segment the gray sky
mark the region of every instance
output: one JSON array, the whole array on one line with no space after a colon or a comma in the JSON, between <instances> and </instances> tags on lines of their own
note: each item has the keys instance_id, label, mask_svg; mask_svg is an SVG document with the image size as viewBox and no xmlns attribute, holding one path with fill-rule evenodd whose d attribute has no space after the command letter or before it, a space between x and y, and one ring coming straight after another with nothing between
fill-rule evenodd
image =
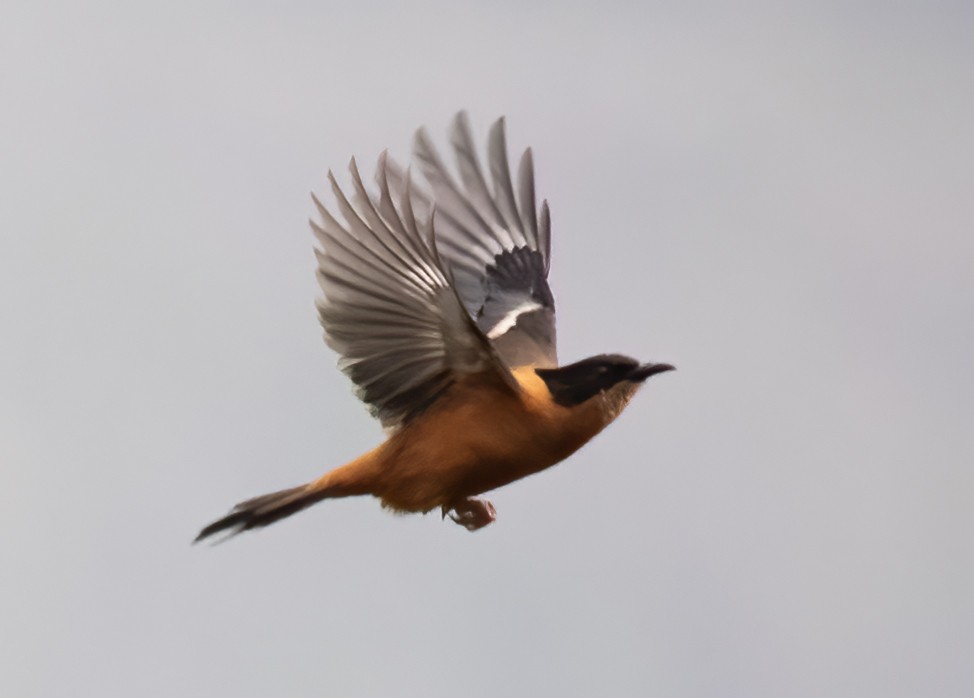
<instances>
[{"instance_id":1,"label":"gray sky","mask_svg":"<svg viewBox=\"0 0 974 698\"><path fill-rule=\"evenodd\" d=\"M969 3L651 3L612 6L422 3L357 8L356 3L27 3L13 2L0 25L0 548L0 695L359 696L968 696L974 691L974 369L974 14ZM435 516L391 517L369 499L328 502L286 522L216 547L188 545L198 529L243 498L305 481L375 445L381 437L322 342L315 315L310 190L323 191L328 166L346 179L351 154L369 169L383 147L405 160L414 128L425 123L439 139L459 108L467 108L481 138L494 117L507 114L511 149L534 146L540 194L551 203L562 360L613 350L678 365L680 371L653 380L615 425L565 464L493 494L499 521L475 535Z\"/></svg>"}]
</instances>

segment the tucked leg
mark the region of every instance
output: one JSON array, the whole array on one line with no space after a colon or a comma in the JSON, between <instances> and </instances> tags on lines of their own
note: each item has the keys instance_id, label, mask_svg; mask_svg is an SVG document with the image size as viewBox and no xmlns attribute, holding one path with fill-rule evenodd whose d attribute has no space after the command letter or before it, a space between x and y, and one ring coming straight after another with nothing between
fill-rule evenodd
<instances>
[{"instance_id":1,"label":"tucked leg","mask_svg":"<svg viewBox=\"0 0 974 698\"><path fill-rule=\"evenodd\" d=\"M477 530L493 522L497 516L494 506L488 501L469 497L456 503L449 510L445 505L442 509L444 519L448 513L453 521L471 531Z\"/></svg>"}]
</instances>

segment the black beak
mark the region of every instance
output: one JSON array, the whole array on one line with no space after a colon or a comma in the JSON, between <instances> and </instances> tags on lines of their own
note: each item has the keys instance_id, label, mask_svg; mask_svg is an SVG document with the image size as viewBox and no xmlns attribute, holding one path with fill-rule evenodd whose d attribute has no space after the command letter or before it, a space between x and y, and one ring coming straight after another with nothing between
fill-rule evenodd
<instances>
[{"instance_id":1,"label":"black beak","mask_svg":"<svg viewBox=\"0 0 974 698\"><path fill-rule=\"evenodd\" d=\"M627 375L626 380L633 382L641 383L651 376L663 372L675 370L674 366L664 363L647 363L636 368Z\"/></svg>"}]
</instances>

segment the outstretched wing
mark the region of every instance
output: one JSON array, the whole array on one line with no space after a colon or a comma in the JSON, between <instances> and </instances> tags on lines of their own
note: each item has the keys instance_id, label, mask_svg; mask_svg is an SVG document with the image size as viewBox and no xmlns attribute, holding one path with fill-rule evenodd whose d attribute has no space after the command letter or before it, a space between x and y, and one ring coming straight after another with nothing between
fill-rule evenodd
<instances>
[{"instance_id":1,"label":"outstretched wing","mask_svg":"<svg viewBox=\"0 0 974 698\"><path fill-rule=\"evenodd\" d=\"M488 137L489 184L482 171L466 113L461 111L455 119L450 139L456 158L460 183L456 182L423 129L416 134L414 150L421 169L430 186L431 196L414 193L418 208L436 207L436 245L453 275L459 297L507 366L557 367L554 300L547 279L550 262L550 218L546 201L538 214L535 202L532 150L527 149L520 160L517 193L510 175L503 118L493 124ZM401 171L395 171L397 188L402 186Z\"/></svg>"},{"instance_id":2,"label":"outstretched wing","mask_svg":"<svg viewBox=\"0 0 974 698\"><path fill-rule=\"evenodd\" d=\"M432 219L423 231L412 210L408 173L397 209L389 190L385 152L378 163L379 198L374 199L366 192L354 160L350 163L355 205L348 201L329 170L328 175L343 225L315 198L321 222L310 222L317 238L318 279L325 297L317 304L327 344L340 354L339 367L354 381L359 396L387 429L397 429L426 408L461 375L488 372L513 387L514 381L464 307L452 285L433 241Z\"/></svg>"}]
</instances>

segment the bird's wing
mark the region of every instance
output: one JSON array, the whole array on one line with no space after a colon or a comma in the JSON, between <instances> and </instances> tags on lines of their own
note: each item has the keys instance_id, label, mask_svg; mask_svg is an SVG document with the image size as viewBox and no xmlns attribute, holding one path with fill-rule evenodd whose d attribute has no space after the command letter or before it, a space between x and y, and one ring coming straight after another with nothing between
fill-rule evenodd
<instances>
[{"instance_id":1,"label":"bird's wing","mask_svg":"<svg viewBox=\"0 0 974 698\"><path fill-rule=\"evenodd\" d=\"M343 225L314 197L322 222L310 222L317 238L318 279L325 297L317 304L327 344L340 354L339 366L357 386L357 393L386 428L394 430L425 409L461 375L486 372L512 387L517 384L461 303L434 243L431 219L425 227L418 223L412 209L408 173L397 209L390 192L386 171L386 154L379 158L377 177L380 190L378 198L368 196L353 159L350 166L354 189L354 205L345 197L330 171L328 175Z\"/></svg>"},{"instance_id":2,"label":"bird's wing","mask_svg":"<svg viewBox=\"0 0 974 698\"><path fill-rule=\"evenodd\" d=\"M428 196L415 191L417 209L436 208L436 245L453 275L459 297L507 366L557 367L554 300L547 279L550 262L550 218L546 201L536 211L532 151L527 148L520 160L516 193L509 168L503 117L493 124L488 137L489 182L483 175L467 115L461 111L455 120L450 137L460 181L454 180L423 128L416 133L414 153L432 192ZM402 171L391 167L397 190L402 188Z\"/></svg>"}]
</instances>

